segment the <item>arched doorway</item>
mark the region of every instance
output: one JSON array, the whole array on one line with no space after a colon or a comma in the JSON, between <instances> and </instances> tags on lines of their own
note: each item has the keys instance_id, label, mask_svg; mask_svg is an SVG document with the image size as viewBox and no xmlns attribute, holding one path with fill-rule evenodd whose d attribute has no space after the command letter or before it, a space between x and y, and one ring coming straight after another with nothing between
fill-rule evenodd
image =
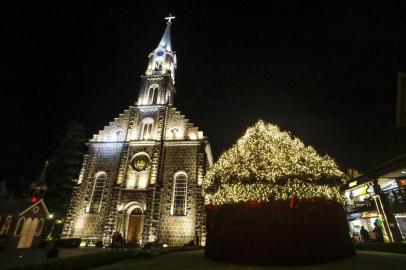
<instances>
[{"instance_id":1,"label":"arched doorway","mask_svg":"<svg viewBox=\"0 0 406 270\"><path fill-rule=\"evenodd\" d=\"M130 242L140 242L141 236L143 231L144 221L144 217L142 209L138 207L134 207L129 214L127 236L127 241Z\"/></svg>"},{"instance_id":2,"label":"arched doorway","mask_svg":"<svg viewBox=\"0 0 406 270\"><path fill-rule=\"evenodd\" d=\"M38 219L36 218L33 219L30 218L26 219L23 226L22 227L21 233L17 248L29 248L31 247L34 236L36 234L38 223Z\"/></svg>"}]
</instances>

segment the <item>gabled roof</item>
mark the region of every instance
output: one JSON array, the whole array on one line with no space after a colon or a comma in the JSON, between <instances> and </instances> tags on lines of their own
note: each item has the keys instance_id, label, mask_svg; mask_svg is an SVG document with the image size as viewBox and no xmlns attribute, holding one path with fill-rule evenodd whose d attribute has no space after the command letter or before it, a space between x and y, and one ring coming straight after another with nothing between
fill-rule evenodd
<instances>
[{"instance_id":1,"label":"gabled roof","mask_svg":"<svg viewBox=\"0 0 406 270\"><path fill-rule=\"evenodd\" d=\"M5 214L3 213L12 214L18 214L20 215L26 212L35 206L42 206L43 209L47 217L49 214L49 212L43 200L42 199L35 203L32 203L29 199L25 198L21 198L19 199L4 199L0 200L0 214Z\"/></svg>"},{"instance_id":2,"label":"gabled roof","mask_svg":"<svg viewBox=\"0 0 406 270\"><path fill-rule=\"evenodd\" d=\"M29 199L25 198L20 198L22 199L1 199L0 202L0 213L18 213L25 210L33 204Z\"/></svg>"}]
</instances>

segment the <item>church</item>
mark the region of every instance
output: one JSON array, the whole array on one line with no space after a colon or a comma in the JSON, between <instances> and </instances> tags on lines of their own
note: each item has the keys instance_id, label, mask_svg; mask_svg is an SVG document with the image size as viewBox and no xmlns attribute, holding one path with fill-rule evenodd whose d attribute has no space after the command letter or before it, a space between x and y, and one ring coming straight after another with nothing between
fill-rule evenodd
<instances>
[{"instance_id":1,"label":"church","mask_svg":"<svg viewBox=\"0 0 406 270\"><path fill-rule=\"evenodd\" d=\"M206 136L174 106L175 88L175 72L177 65L177 56L171 45L171 27L174 17L170 15L167 19L166 27L158 46L149 54L146 72L142 77L137 101L91 138L88 142L88 152L84 157L79 177L73 191L61 238L82 238L82 243L91 244L102 241L105 246L111 243L111 235L116 231L121 233L129 243L143 244L156 241L172 246L180 245L195 241L204 245L205 237L205 225L204 202L201 185L206 171L213 163L210 145Z\"/></svg>"}]
</instances>

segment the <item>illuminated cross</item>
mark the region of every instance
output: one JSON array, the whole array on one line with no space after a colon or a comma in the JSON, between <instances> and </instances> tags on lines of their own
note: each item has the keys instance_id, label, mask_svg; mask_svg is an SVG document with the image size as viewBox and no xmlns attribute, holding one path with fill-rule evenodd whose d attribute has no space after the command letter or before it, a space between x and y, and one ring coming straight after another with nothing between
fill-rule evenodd
<instances>
[{"instance_id":1,"label":"illuminated cross","mask_svg":"<svg viewBox=\"0 0 406 270\"><path fill-rule=\"evenodd\" d=\"M171 23L171 20L176 18L177 17L173 16L172 15L170 12L169 16L164 18L166 21L167 19L167 23Z\"/></svg>"}]
</instances>

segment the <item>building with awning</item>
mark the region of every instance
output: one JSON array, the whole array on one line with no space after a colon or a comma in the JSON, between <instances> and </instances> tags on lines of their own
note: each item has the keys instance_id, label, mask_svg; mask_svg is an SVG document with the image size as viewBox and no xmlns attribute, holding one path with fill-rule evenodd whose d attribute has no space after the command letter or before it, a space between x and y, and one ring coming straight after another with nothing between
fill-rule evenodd
<instances>
[{"instance_id":1,"label":"building with awning","mask_svg":"<svg viewBox=\"0 0 406 270\"><path fill-rule=\"evenodd\" d=\"M354 178L346 184L345 193L348 202L347 211L347 217L353 238L358 241L361 226L371 232L375 226L374 223L380 224L383 230L385 242L399 242L406 238L406 155L401 155L396 158L383 163L366 172L366 173Z\"/></svg>"}]
</instances>

